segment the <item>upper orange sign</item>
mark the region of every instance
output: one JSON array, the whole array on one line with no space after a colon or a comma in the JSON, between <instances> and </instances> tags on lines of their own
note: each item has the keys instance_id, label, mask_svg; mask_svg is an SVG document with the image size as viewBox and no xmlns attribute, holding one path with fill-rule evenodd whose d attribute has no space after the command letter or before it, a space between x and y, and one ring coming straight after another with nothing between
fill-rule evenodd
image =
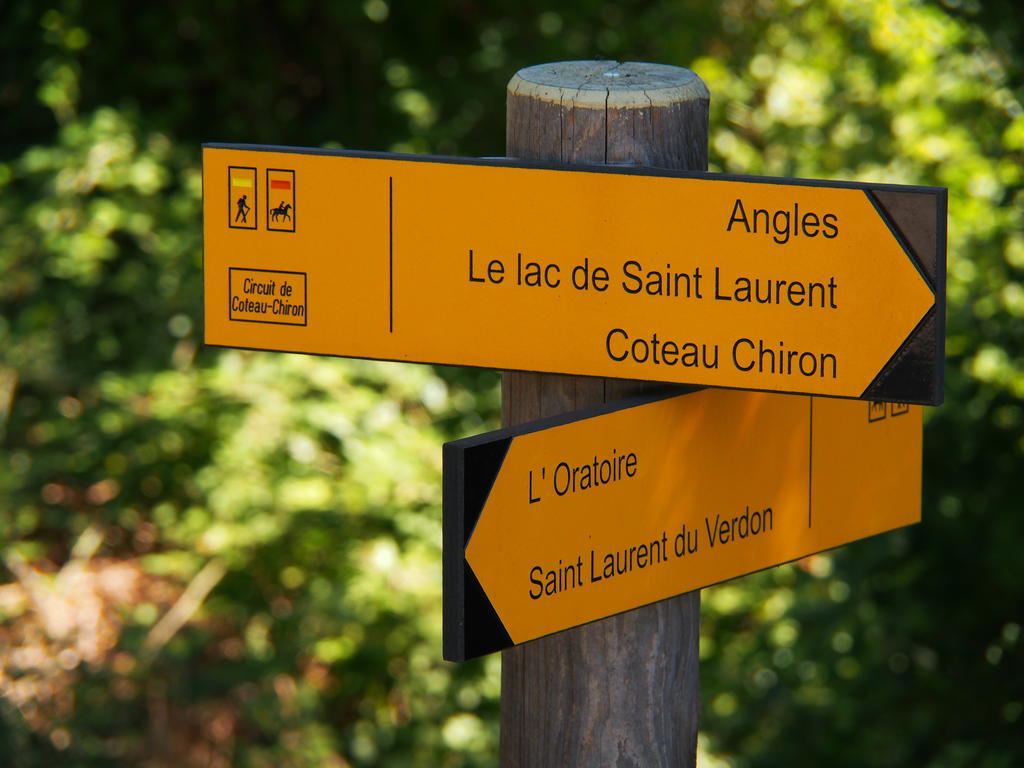
<instances>
[{"instance_id":1,"label":"upper orange sign","mask_svg":"<svg viewBox=\"0 0 1024 768\"><path fill-rule=\"evenodd\" d=\"M206 342L214 345L689 383L727 387L929 403L941 402L945 190L614 169L554 169L505 163L208 144L204 149L204 266ZM274 284L291 295L245 293L273 281L233 281L232 275L278 272L294 275ZM299 283L305 292L301 316L294 314Z\"/></svg>"},{"instance_id":2,"label":"upper orange sign","mask_svg":"<svg viewBox=\"0 0 1024 768\"><path fill-rule=\"evenodd\" d=\"M922 408L908 405L707 389L691 393L543 428L534 424L446 444L444 462L445 658L460 661L918 521L920 516Z\"/></svg>"}]
</instances>

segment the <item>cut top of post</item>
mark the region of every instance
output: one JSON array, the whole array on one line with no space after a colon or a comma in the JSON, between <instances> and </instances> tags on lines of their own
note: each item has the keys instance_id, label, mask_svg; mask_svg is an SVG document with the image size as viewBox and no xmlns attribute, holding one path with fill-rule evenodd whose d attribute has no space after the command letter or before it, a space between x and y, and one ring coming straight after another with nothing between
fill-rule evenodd
<instances>
[{"instance_id":1,"label":"cut top of post","mask_svg":"<svg viewBox=\"0 0 1024 768\"><path fill-rule=\"evenodd\" d=\"M632 107L663 107L694 100L710 100L709 92L703 81L691 70L680 67L653 63L602 61L570 61L544 64L525 68L516 73L508 84L508 93L575 107L600 109Z\"/></svg>"}]
</instances>

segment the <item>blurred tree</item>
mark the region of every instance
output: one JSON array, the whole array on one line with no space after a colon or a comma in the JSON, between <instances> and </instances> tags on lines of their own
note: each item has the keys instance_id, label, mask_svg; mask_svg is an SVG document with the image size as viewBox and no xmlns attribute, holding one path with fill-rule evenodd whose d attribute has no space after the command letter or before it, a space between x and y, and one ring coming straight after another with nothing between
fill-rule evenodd
<instances>
[{"instance_id":1,"label":"blurred tree","mask_svg":"<svg viewBox=\"0 0 1024 768\"><path fill-rule=\"evenodd\" d=\"M1024 48L1024 18L1017 3L1012 0L944 0L939 0L939 4L945 12L954 18L975 25L986 37L986 48L999 57L999 61L1018 94L1024 86L1024 61L1021 56L1021 52Z\"/></svg>"},{"instance_id":2,"label":"blurred tree","mask_svg":"<svg viewBox=\"0 0 1024 768\"><path fill-rule=\"evenodd\" d=\"M148 6L39 0L0 6L0 106L5 118L0 162L0 556L0 753L11 765L494 765L498 659L450 667L440 660L439 443L496 424L495 373L205 349L200 342L199 142L239 141L475 155L498 153L503 144L504 84L516 68L543 61L600 56L692 65L713 90L712 159L717 170L944 185L951 189L947 405L931 413L926 435L924 524L707 591L703 632L706 760L734 765L1012 766L1024 751L1021 620L1023 573L1014 548L1024 533L1016 484L1023 442L1024 119L1020 102L1019 18L1012 4L766 0L541 3L446 0L437 3L193 0Z\"/></svg>"}]
</instances>

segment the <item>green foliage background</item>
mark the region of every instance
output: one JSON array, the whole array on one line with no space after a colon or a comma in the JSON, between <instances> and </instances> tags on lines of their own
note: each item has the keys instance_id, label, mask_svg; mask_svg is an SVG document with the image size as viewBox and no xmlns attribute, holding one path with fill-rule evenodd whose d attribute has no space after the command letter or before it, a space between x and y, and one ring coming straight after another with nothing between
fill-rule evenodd
<instances>
[{"instance_id":1,"label":"green foliage background","mask_svg":"<svg viewBox=\"0 0 1024 768\"><path fill-rule=\"evenodd\" d=\"M702 765L1008 767L1024 764L1024 557L1020 477L1024 462L1024 129L1020 14L1013 2L890 0L573 1L549 7L535 2L452 0L420 3L226 0L144 4L37 1L0 4L0 552L0 763L6 765L495 766L499 659L452 666L440 661L440 442L497 425L497 374L203 348L200 327L200 141L234 141L468 155L502 154L505 82L522 65L594 56L689 65L712 91L711 146L713 171L940 185L950 188L947 403L927 414L923 524L705 591L702 628Z\"/></svg>"}]
</instances>

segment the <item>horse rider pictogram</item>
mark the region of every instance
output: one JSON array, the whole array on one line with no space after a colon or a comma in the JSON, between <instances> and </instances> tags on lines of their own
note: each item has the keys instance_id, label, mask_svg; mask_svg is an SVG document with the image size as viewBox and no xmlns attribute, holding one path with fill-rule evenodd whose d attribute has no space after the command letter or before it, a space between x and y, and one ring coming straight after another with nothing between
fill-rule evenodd
<instances>
[{"instance_id":1,"label":"horse rider pictogram","mask_svg":"<svg viewBox=\"0 0 1024 768\"><path fill-rule=\"evenodd\" d=\"M286 220L291 220L290 209L293 207L289 204L283 202L270 211L272 221L277 221L281 216Z\"/></svg>"},{"instance_id":2,"label":"horse rider pictogram","mask_svg":"<svg viewBox=\"0 0 1024 768\"><path fill-rule=\"evenodd\" d=\"M295 232L297 213L296 182L296 174L294 169L268 168L266 172L267 185L266 220L266 228L271 231L284 232Z\"/></svg>"}]
</instances>

